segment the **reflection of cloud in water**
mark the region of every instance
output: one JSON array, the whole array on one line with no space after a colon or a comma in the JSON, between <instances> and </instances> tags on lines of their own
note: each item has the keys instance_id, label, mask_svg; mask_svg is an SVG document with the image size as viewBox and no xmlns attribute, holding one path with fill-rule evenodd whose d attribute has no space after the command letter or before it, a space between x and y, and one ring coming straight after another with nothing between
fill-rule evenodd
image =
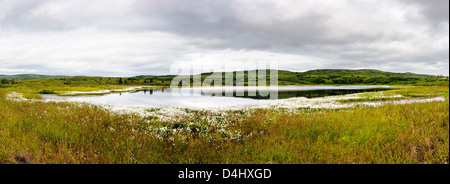
<instances>
[{"instance_id":1,"label":"reflection of cloud in water","mask_svg":"<svg viewBox=\"0 0 450 184\"><path fill-rule=\"evenodd\" d=\"M280 99L276 100L266 100L271 96L263 96L256 92L257 96L252 95L248 95L250 90L256 90L256 87L225 87L201 88L159 89L147 89L135 92L115 93L99 96L79 96L66 98L67 101L86 102L97 104L114 105L139 105L153 107L185 107L189 108L228 107L260 106L272 103L275 101L282 101L295 98L298 99L321 97L333 95L342 95L354 93L358 93L367 91L382 90L378 87L352 86L284 86L286 87L265 88L266 91L276 90ZM231 90L230 96L226 96L225 90ZM239 92L243 92L243 95L239 95Z\"/></svg>"}]
</instances>

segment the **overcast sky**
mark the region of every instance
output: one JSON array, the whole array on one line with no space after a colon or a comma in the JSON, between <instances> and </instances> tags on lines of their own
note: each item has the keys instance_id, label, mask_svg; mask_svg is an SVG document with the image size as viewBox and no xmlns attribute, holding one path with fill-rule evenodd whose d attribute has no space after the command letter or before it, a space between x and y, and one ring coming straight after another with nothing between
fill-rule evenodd
<instances>
[{"instance_id":1,"label":"overcast sky","mask_svg":"<svg viewBox=\"0 0 450 184\"><path fill-rule=\"evenodd\" d=\"M0 0L0 74L19 74L26 73L107 76L132 76L144 74L168 74L173 64L178 65L200 61L213 65L265 61L276 61L280 70L304 71L314 69L356 69L365 68L396 72L409 72L449 75L449 0L290 0L149 0Z\"/></svg>"}]
</instances>

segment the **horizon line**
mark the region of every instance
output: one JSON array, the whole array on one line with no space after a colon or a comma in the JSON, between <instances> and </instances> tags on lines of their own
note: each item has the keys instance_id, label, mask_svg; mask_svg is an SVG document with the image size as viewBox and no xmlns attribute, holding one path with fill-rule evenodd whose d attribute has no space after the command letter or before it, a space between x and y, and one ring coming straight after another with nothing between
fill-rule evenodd
<instances>
[{"instance_id":1,"label":"horizon line","mask_svg":"<svg viewBox=\"0 0 450 184\"><path fill-rule=\"evenodd\" d=\"M32 73L19 73L15 74L0 74L0 76L7 76L28 75L35 75L54 76L75 77L104 77L127 78L141 76L166 76L189 75L187 74L143 74L128 76L112 76L90 75L86 75L56 74L52 74ZM321 68L319 69L314 69L299 71L284 69L261 69L264 70L271 70L286 71L296 73L302 73L310 71L319 70L373 70L377 71L391 73L404 74L411 73L409 74L423 75L427 75L439 77L440 76L445 77L449 77L448 75L442 74L427 74L423 73L405 72L396 72L386 71L378 69L370 69L366 68L354 69L344 69L330 68L332 69L325 68ZM223 71L214 71L217 72L224 72L222 73L231 72L246 71L250 71L261 70L259 69L253 69L249 70L245 70ZM206 71L201 73L195 74L188 74L191 75L196 75L208 73L215 73L210 71Z\"/></svg>"}]
</instances>

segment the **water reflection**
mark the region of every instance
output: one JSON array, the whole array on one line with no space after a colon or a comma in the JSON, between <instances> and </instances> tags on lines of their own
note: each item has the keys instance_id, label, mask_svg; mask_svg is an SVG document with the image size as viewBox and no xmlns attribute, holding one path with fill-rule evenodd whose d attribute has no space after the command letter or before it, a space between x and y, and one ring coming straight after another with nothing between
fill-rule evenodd
<instances>
[{"instance_id":1,"label":"water reflection","mask_svg":"<svg viewBox=\"0 0 450 184\"><path fill-rule=\"evenodd\" d=\"M315 98L329 96L352 94L354 93L371 92L389 90L390 88L361 87L360 88L350 87L341 87L333 86L328 88L335 88L333 89L321 89L327 87L326 86L322 87L279 87L276 90L271 88L267 88L263 90L256 88L252 89L246 88L208 88L204 89L198 88L181 88L177 89L165 88L155 88L145 89L138 91L132 93L142 93L150 95L167 94L171 94L175 96L200 96L223 97L229 97L246 98L253 99L266 100L270 99L270 92L277 92L277 99L286 99L300 97L311 98Z\"/></svg>"},{"instance_id":2,"label":"water reflection","mask_svg":"<svg viewBox=\"0 0 450 184\"><path fill-rule=\"evenodd\" d=\"M347 94L374 91L388 90L388 88L383 88L367 86L286 86L282 87L273 87L265 88L247 87L191 88L179 88L175 89L167 88L146 88L138 91L121 93L115 93L99 96L87 96L67 97L67 101L88 102L97 104L116 105L139 105L157 107L171 106L172 107L184 107L188 108L193 107L207 108L212 107L222 107L249 106L260 105L269 103L273 101L269 95L260 95L263 94L276 94L279 100L295 98L313 98L336 95L343 95Z\"/></svg>"}]
</instances>

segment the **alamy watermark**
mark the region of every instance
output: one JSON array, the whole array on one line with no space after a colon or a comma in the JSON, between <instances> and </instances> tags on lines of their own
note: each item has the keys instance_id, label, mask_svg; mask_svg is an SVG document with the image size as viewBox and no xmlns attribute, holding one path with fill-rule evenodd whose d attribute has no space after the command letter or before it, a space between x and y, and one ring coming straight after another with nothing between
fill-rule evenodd
<instances>
[{"instance_id":1,"label":"alamy watermark","mask_svg":"<svg viewBox=\"0 0 450 184\"><path fill-rule=\"evenodd\" d=\"M220 96L236 96L259 97L265 97L265 99L278 99L278 62L269 61L262 61L250 62L239 62L225 63L218 65L205 64L202 62L186 64L182 65L175 63L171 65L171 73L175 73L176 75L171 82L170 87L173 95L178 96L197 96L201 95Z\"/></svg>"}]
</instances>

